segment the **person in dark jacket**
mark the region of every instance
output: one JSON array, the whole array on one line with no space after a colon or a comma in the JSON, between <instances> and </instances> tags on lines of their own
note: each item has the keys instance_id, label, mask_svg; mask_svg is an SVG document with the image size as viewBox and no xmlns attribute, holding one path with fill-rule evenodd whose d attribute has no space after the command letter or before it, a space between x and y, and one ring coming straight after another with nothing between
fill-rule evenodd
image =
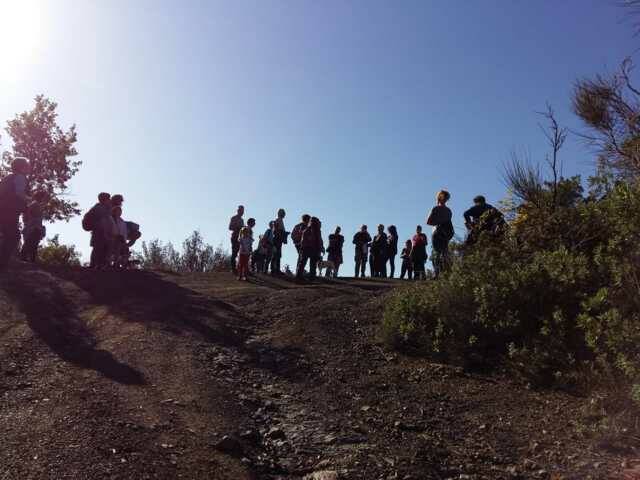
<instances>
[{"instance_id":1,"label":"person in dark jacket","mask_svg":"<svg viewBox=\"0 0 640 480\"><path fill-rule=\"evenodd\" d=\"M448 244L454 235L454 228L452 222L452 212L446 205L450 197L450 193L444 190L438 192L436 198L437 204L432 210L427 219L427 224L433 226L434 230L432 236L432 261L436 278L447 268L449 260Z\"/></svg>"},{"instance_id":2,"label":"person in dark jacket","mask_svg":"<svg viewBox=\"0 0 640 480\"><path fill-rule=\"evenodd\" d=\"M412 239L411 257L413 265L413 276L415 280L426 279L425 265L427 258L427 252L426 248L428 243L427 236L422 231L422 226L418 225L416 228L416 233Z\"/></svg>"},{"instance_id":3,"label":"person in dark jacket","mask_svg":"<svg viewBox=\"0 0 640 480\"><path fill-rule=\"evenodd\" d=\"M92 248L90 263L90 268L104 268L108 266L111 252L111 247L114 230L114 223L112 215L111 194L103 192L98 195L98 203L93 206L85 215L85 219L89 221L91 232L91 239L90 244Z\"/></svg>"},{"instance_id":4,"label":"person in dark jacket","mask_svg":"<svg viewBox=\"0 0 640 480\"><path fill-rule=\"evenodd\" d=\"M401 253L401 258L402 262L401 267L401 272L400 279L404 279L406 273L408 280L411 280L413 276L413 264L411 256L412 250L412 240L407 240L403 249Z\"/></svg>"},{"instance_id":5,"label":"person in dark jacket","mask_svg":"<svg viewBox=\"0 0 640 480\"><path fill-rule=\"evenodd\" d=\"M488 232L495 235L500 233L505 223L504 216L498 209L487 203L484 196L479 195L474 198L474 206L464 212L465 225L468 231L466 245L472 245L476 243L483 232Z\"/></svg>"},{"instance_id":6,"label":"person in dark jacket","mask_svg":"<svg viewBox=\"0 0 640 480\"><path fill-rule=\"evenodd\" d=\"M308 226L303 233L301 244L301 253L297 268L296 277L300 280L304 279L304 273L307 262L309 262L309 279L315 279L316 275L317 265L324 251L324 247L321 232L321 221L316 217L312 217Z\"/></svg>"},{"instance_id":7,"label":"person in dark jacket","mask_svg":"<svg viewBox=\"0 0 640 480\"><path fill-rule=\"evenodd\" d=\"M277 213L277 217L274 222L275 226L273 244L274 244L272 257L271 260L271 275L282 275L281 266L282 249L283 245L287 243L287 237L288 233L285 227L284 220L286 213L284 209L279 209Z\"/></svg>"},{"instance_id":8,"label":"person in dark jacket","mask_svg":"<svg viewBox=\"0 0 640 480\"><path fill-rule=\"evenodd\" d=\"M386 278L386 266L387 258L388 238L384 230L384 225L380 224L378 227L378 231L371 243L371 253L373 260L374 271L372 276L375 277Z\"/></svg>"},{"instance_id":9,"label":"person in dark jacket","mask_svg":"<svg viewBox=\"0 0 640 480\"><path fill-rule=\"evenodd\" d=\"M367 225L362 225L361 230L353 236L353 243L355 246L355 279L360 276L364 278L365 274L367 260L368 256L369 244L371 241L371 237L367 230Z\"/></svg>"},{"instance_id":10,"label":"person in dark jacket","mask_svg":"<svg viewBox=\"0 0 640 480\"><path fill-rule=\"evenodd\" d=\"M268 273L270 267L273 254L274 247L275 229L275 221L269 222L269 228L265 232L262 238L261 244L264 249L264 267L261 273Z\"/></svg>"},{"instance_id":11,"label":"person in dark jacket","mask_svg":"<svg viewBox=\"0 0 640 480\"><path fill-rule=\"evenodd\" d=\"M392 225L387 228L388 234L388 240L387 255L389 263L390 268L389 277L394 279L395 267L395 258L398 252L398 235L396 225Z\"/></svg>"},{"instance_id":12,"label":"person in dark jacket","mask_svg":"<svg viewBox=\"0 0 640 480\"><path fill-rule=\"evenodd\" d=\"M301 222L294 227L291 233L291 238L294 245L299 255L300 253L301 243L302 239L302 235L304 231L307 227L310 221L311 217L308 213L301 216Z\"/></svg>"},{"instance_id":13,"label":"person in dark jacket","mask_svg":"<svg viewBox=\"0 0 640 480\"><path fill-rule=\"evenodd\" d=\"M28 202L27 197L27 176L31 170L29 161L26 158L18 157L13 160L11 168L12 172L0 181L0 271L5 270L8 266L10 259L14 254L16 250L20 239L19 222L19 217L25 210Z\"/></svg>"},{"instance_id":14,"label":"person in dark jacket","mask_svg":"<svg viewBox=\"0 0 640 480\"><path fill-rule=\"evenodd\" d=\"M340 266L343 262L343 254L344 236L341 235L341 227L338 226L333 234L329 234L329 245L327 250L328 254L328 260L334 264L335 268L332 273L328 268L325 276L330 276L330 273L335 279L338 275Z\"/></svg>"}]
</instances>

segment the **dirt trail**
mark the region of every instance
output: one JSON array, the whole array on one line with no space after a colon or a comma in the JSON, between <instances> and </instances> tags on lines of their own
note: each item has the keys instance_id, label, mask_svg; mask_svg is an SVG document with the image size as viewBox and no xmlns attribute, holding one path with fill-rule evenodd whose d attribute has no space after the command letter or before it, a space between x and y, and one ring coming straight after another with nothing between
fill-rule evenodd
<instances>
[{"instance_id":1,"label":"dirt trail","mask_svg":"<svg viewBox=\"0 0 640 480\"><path fill-rule=\"evenodd\" d=\"M384 295L394 284L374 281L336 281L304 286L263 276L248 284L236 282L227 274L180 276L141 272L91 272L84 270L43 270L21 267L0 283L0 422L3 442L0 452L0 479L204 478L211 479L297 479L325 470L347 479L412 479L613 478L622 461L636 452L631 446L616 446L617 450L597 448L576 433L585 400L557 392L534 392L501 377L471 375L453 367L403 357L384 349L376 340Z\"/></svg>"}]
</instances>

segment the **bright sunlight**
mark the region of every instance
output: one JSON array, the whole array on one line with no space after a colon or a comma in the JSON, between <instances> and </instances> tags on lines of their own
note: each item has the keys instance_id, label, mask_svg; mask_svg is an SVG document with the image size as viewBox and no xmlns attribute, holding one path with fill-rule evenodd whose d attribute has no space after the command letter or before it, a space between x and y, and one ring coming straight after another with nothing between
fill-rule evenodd
<instances>
[{"instance_id":1,"label":"bright sunlight","mask_svg":"<svg viewBox=\"0 0 640 480\"><path fill-rule=\"evenodd\" d=\"M25 67L34 62L36 49L41 36L42 21L42 4L34 0L0 0L0 72L4 76L15 78Z\"/></svg>"}]
</instances>

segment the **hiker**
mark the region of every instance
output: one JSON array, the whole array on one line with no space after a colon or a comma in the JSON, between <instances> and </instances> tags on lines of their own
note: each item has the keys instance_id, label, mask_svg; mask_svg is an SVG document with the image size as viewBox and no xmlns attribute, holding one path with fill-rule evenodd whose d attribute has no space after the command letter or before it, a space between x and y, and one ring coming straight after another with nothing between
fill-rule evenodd
<instances>
[{"instance_id":1,"label":"hiker","mask_svg":"<svg viewBox=\"0 0 640 480\"><path fill-rule=\"evenodd\" d=\"M401 253L401 261L402 259L400 279L404 279L405 274L407 275L407 279L411 280L413 276L413 272L412 249L412 240L407 240L403 249Z\"/></svg>"},{"instance_id":2,"label":"hiker","mask_svg":"<svg viewBox=\"0 0 640 480\"><path fill-rule=\"evenodd\" d=\"M324 247L321 232L321 221L316 217L312 217L308 225L303 234L301 244L301 252L297 267L296 278L300 280L304 279L304 273L307 262L309 262L309 277L312 281L316 276L317 265L324 251Z\"/></svg>"},{"instance_id":3,"label":"hiker","mask_svg":"<svg viewBox=\"0 0 640 480\"><path fill-rule=\"evenodd\" d=\"M271 263L273 252L274 247L275 227L275 221L269 222L269 228L265 232L262 239L262 243L264 250L265 255L264 264L264 268L262 273L268 273Z\"/></svg>"},{"instance_id":4,"label":"hiker","mask_svg":"<svg viewBox=\"0 0 640 480\"><path fill-rule=\"evenodd\" d=\"M112 216L114 224L112 243L111 250L113 265L116 268L123 268L127 266L128 259L127 250L127 239L128 235L126 222L122 218L122 206L116 206L112 208Z\"/></svg>"},{"instance_id":5,"label":"hiker","mask_svg":"<svg viewBox=\"0 0 640 480\"><path fill-rule=\"evenodd\" d=\"M411 259L413 266L413 278L416 280L426 279L425 265L427 258L427 251L426 249L428 242L427 236L422 231L422 226L418 225L416 228L416 233L413 237L411 243Z\"/></svg>"},{"instance_id":6,"label":"hiker","mask_svg":"<svg viewBox=\"0 0 640 480\"><path fill-rule=\"evenodd\" d=\"M395 269L395 258L398 252L398 236L397 229L395 225L390 225L387 230L388 232L388 240L387 255L389 263L390 268L389 277L394 279Z\"/></svg>"},{"instance_id":7,"label":"hiker","mask_svg":"<svg viewBox=\"0 0 640 480\"><path fill-rule=\"evenodd\" d=\"M251 256L251 271L255 273L263 273L265 267L266 249L263 242L264 235L260 235L258 241L257 248L253 252Z\"/></svg>"},{"instance_id":8,"label":"hiker","mask_svg":"<svg viewBox=\"0 0 640 480\"><path fill-rule=\"evenodd\" d=\"M115 194L111 196L111 204L113 208L118 207L122 209L124 201L124 198L122 194Z\"/></svg>"},{"instance_id":9,"label":"hiker","mask_svg":"<svg viewBox=\"0 0 640 480\"><path fill-rule=\"evenodd\" d=\"M248 227L244 227L240 230L238 239L239 243L238 274L238 280L247 281L247 276L249 273L249 262L252 251L253 241L251 234L251 229Z\"/></svg>"},{"instance_id":10,"label":"hiker","mask_svg":"<svg viewBox=\"0 0 640 480\"><path fill-rule=\"evenodd\" d=\"M114 230L114 224L112 214L111 197L109 193L103 192L98 195L98 203L93 206L83 217L82 224L84 230L91 232L91 240L90 244L92 248L90 263L90 268L103 268L107 266L109 260L111 244Z\"/></svg>"},{"instance_id":11,"label":"hiker","mask_svg":"<svg viewBox=\"0 0 640 480\"><path fill-rule=\"evenodd\" d=\"M240 231L244 226L244 222L243 218L244 212L244 206L239 204L236 215L232 216L230 220L229 227L229 231L231 231L231 255L230 259L232 271L234 273L236 273L236 267L237 257L239 249L239 242L238 240Z\"/></svg>"},{"instance_id":12,"label":"hiker","mask_svg":"<svg viewBox=\"0 0 640 480\"><path fill-rule=\"evenodd\" d=\"M498 233L501 226L505 224L504 216L501 212L491 205L487 203L484 196L478 195L473 200L475 205L464 212L465 225L468 231L468 235L466 241L466 245L472 245L476 243L482 232Z\"/></svg>"},{"instance_id":13,"label":"hiker","mask_svg":"<svg viewBox=\"0 0 640 480\"><path fill-rule=\"evenodd\" d=\"M304 214L301 218L301 222L296 225L293 229L291 233L291 238L294 245L299 255L300 253L300 246L302 238L302 234L307 227L311 218L310 214Z\"/></svg>"},{"instance_id":14,"label":"hiker","mask_svg":"<svg viewBox=\"0 0 640 480\"><path fill-rule=\"evenodd\" d=\"M37 255L40 242L46 237L46 228L43 223L43 214L41 205L44 200L44 196L40 191L35 196L33 202L27 208L23 215L23 244L21 252L21 259L26 262L35 263L37 259Z\"/></svg>"},{"instance_id":15,"label":"hiker","mask_svg":"<svg viewBox=\"0 0 640 480\"><path fill-rule=\"evenodd\" d=\"M386 234L384 225L380 224L378 227L378 231L371 243L370 255L373 257L373 266L372 277L386 278L386 264L387 260L388 238Z\"/></svg>"},{"instance_id":16,"label":"hiker","mask_svg":"<svg viewBox=\"0 0 640 480\"><path fill-rule=\"evenodd\" d=\"M19 222L19 216L25 211L27 204L27 176L31 170L29 161L25 158L21 157L16 157L13 161L11 167L12 172L0 181L0 234L1 238L0 253L0 271L4 271L8 266L10 259L15 252L20 239Z\"/></svg>"},{"instance_id":17,"label":"hiker","mask_svg":"<svg viewBox=\"0 0 640 480\"><path fill-rule=\"evenodd\" d=\"M341 235L341 227L337 226L334 233L329 235L329 245L327 249L328 255L328 260L333 263L334 267L333 273L328 268L326 274L327 278L331 274L334 278L337 278L340 266L343 262L343 254L344 236Z\"/></svg>"},{"instance_id":18,"label":"hiker","mask_svg":"<svg viewBox=\"0 0 640 480\"><path fill-rule=\"evenodd\" d=\"M436 198L437 204L432 210L427 219L427 224L434 227L432 235L432 260L436 279L448 265L448 246L455 233L452 221L452 212L446 205L450 198L449 192L442 190L437 193Z\"/></svg>"},{"instance_id":19,"label":"hiker","mask_svg":"<svg viewBox=\"0 0 640 480\"><path fill-rule=\"evenodd\" d=\"M284 220L286 213L284 209L279 209L277 215L275 222L274 221L275 226L273 244L273 252L271 262L271 275L278 275L282 274L281 269L282 245L287 243L287 238L288 234L285 227Z\"/></svg>"},{"instance_id":20,"label":"hiker","mask_svg":"<svg viewBox=\"0 0 640 480\"><path fill-rule=\"evenodd\" d=\"M364 278L368 254L369 244L371 241L371 237L367 230L367 225L362 225L360 231L355 234L352 242L355 246L355 279L360 276Z\"/></svg>"}]
</instances>

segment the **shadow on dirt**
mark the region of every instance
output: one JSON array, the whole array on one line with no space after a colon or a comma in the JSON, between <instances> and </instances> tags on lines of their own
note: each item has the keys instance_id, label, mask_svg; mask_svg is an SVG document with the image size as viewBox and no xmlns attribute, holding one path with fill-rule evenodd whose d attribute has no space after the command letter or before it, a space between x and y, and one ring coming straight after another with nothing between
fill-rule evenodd
<instances>
[{"instance_id":1,"label":"shadow on dirt","mask_svg":"<svg viewBox=\"0 0 640 480\"><path fill-rule=\"evenodd\" d=\"M53 279L43 273L31 271L13 277L4 284L7 293L25 315L29 326L38 337L57 355L62 359L80 367L94 370L119 383L129 385L144 385L145 381L143 374L130 366L116 359L110 352L95 348L96 340L83 321L78 316L73 305Z\"/></svg>"}]
</instances>

